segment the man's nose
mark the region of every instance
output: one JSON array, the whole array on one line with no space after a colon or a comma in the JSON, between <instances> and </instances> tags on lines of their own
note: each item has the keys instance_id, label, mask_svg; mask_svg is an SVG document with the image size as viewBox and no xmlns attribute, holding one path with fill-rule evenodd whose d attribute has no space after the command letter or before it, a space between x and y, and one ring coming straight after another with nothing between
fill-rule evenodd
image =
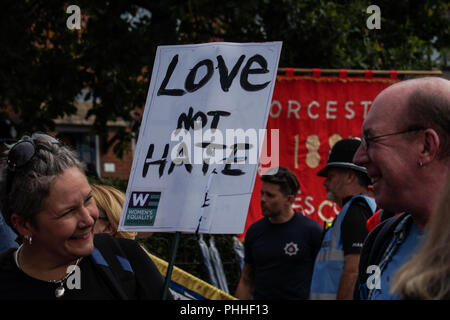
<instances>
[{"instance_id":1,"label":"man's nose","mask_svg":"<svg viewBox=\"0 0 450 320\"><path fill-rule=\"evenodd\" d=\"M265 203L266 199L265 195L263 194L261 194L261 198L260 201L261 203Z\"/></svg>"},{"instance_id":2,"label":"man's nose","mask_svg":"<svg viewBox=\"0 0 450 320\"><path fill-rule=\"evenodd\" d=\"M357 165L360 166L364 166L365 163L369 162L369 157L366 151L363 147L364 146L360 145L355 154L353 158L353 162Z\"/></svg>"}]
</instances>

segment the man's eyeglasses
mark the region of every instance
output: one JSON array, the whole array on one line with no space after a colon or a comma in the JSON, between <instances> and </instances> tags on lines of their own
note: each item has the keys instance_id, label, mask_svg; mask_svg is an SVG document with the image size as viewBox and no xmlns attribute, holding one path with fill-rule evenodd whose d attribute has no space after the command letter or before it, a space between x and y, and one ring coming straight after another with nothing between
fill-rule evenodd
<instances>
[{"instance_id":1,"label":"man's eyeglasses","mask_svg":"<svg viewBox=\"0 0 450 320\"><path fill-rule=\"evenodd\" d=\"M387 134L377 136L373 137L367 137L363 135L361 141L362 139L362 145L365 151L367 151L370 145L370 142L374 142L377 139L384 137L402 134L418 131L425 130L425 128L423 127L414 127L416 128L411 128L403 131Z\"/></svg>"},{"instance_id":2,"label":"man's eyeglasses","mask_svg":"<svg viewBox=\"0 0 450 320\"><path fill-rule=\"evenodd\" d=\"M24 140L17 143L11 148L8 154L7 163L8 170L7 177L7 183L6 190L8 195L11 190L12 184L15 171L25 166L32 160L36 153L37 148L37 144L39 145L41 144L35 142L36 138L44 139L53 144L59 144L59 141L55 138L49 135L41 133L34 133L29 140Z\"/></svg>"}]
</instances>

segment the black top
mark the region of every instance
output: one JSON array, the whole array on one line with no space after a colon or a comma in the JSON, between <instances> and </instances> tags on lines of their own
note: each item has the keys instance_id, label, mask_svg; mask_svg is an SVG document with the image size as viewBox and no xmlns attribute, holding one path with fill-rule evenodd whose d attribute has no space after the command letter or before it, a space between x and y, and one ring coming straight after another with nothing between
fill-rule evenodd
<instances>
[{"instance_id":1,"label":"black top","mask_svg":"<svg viewBox=\"0 0 450 320\"><path fill-rule=\"evenodd\" d=\"M372 215L372 212L369 206L365 200L361 198L358 198L353 201L344 218L341 225L341 233L344 255L351 254L359 254L363 245L364 241L368 234L366 222ZM343 200L343 205L349 201L352 197L348 197Z\"/></svg>"},{"instance_id":2,"label":"black top","mask_svg":"<svg viewBox=\"0 0 450 320\"><path fill-rule=\"evenodd\" d=\"M320 249L322 228L317 222L296 212L288 222L280 224L272 224L268 218L263 218L251 225L246 234L244 246L245 250L245 262L252 266L254 273L253 282L254 286L253 299L258 300L268 299L279 300L308 299L314 263L316 255Z\"/></svg>"},{"instance_id":3,"label":"black top","mask_svg":"<svg viewBox=\"0 0 450 320\"><path fill-rule=\"evenodd\" d=\"M121 299L115 288L120 287L119 291L129 299L162 299L163 279L153 262L136 241L125 239L117 239L105 234L95 235L94 241L95 247L93 254L82 259L79 265L79 270L74 272L67 280L64 285L66 293L59 299L64 300ZM33 299L52 300L56 299L55 290L59 285L30 277L17 267L14 258L14 249L9 249L0 256L0 299Z\"/></svg>"}]
</instances>

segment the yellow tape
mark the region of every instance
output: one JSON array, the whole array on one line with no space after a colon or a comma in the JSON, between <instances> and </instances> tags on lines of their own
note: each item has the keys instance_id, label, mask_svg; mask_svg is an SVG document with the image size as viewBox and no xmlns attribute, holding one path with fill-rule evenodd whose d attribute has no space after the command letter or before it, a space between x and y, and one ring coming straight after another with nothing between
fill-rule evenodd
<instances>
[{"instance_id":1,"label":"yellow tape","mask_svg":"<svg viewBox=\"0 0 450 320\"><path fill-rule=\"evenodd\" d=\"M199 294L208 299L213 300L237 300L236 298L229 294L196 277L189 273L175 266L174 267L172 273L171 280ZM166 275L168 266L168 262L162 259L157 257L149 252L143 247L144 250L154 262L161 274L164 276Z\"/></svg>"}]
</instances>

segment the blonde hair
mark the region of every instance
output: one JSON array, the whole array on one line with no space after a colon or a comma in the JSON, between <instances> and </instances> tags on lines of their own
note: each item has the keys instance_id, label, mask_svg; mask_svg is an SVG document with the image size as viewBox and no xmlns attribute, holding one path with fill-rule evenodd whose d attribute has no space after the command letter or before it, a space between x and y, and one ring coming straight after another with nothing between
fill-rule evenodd
<instances>
[{"instance_id":1,"label":"blonde hair","mask_svg":"<svg viewBox=\"0 0 450 320\"><path fill-rule=\"evenodd\" d=\"M426 227L427 232L425 241L419 252L414 257L398 270L394 277L394 281L391 291L399 293L401 296L416 299L432 299L437 300L446 299L450 299L450 193L450 181L446 187L441 199L437 210L430 220Z\"/></svg>"},{"instance_id":2,"label":"blonde hair","mask_svg":"<svg viewBox=\"0 0 450 320\"><path fill-rule=\"evenodd\" d=\"M114 230L117 230L118 228L123 206L125 201L125 194L121 191L111 186L106 185L102 185L92 184L93 196L99 209L105 212L107 216L108 220L111 224ZM115 232L114 237L120 238L135 239L137 233L133 232Z\"/></svg>"}]
</instances>

